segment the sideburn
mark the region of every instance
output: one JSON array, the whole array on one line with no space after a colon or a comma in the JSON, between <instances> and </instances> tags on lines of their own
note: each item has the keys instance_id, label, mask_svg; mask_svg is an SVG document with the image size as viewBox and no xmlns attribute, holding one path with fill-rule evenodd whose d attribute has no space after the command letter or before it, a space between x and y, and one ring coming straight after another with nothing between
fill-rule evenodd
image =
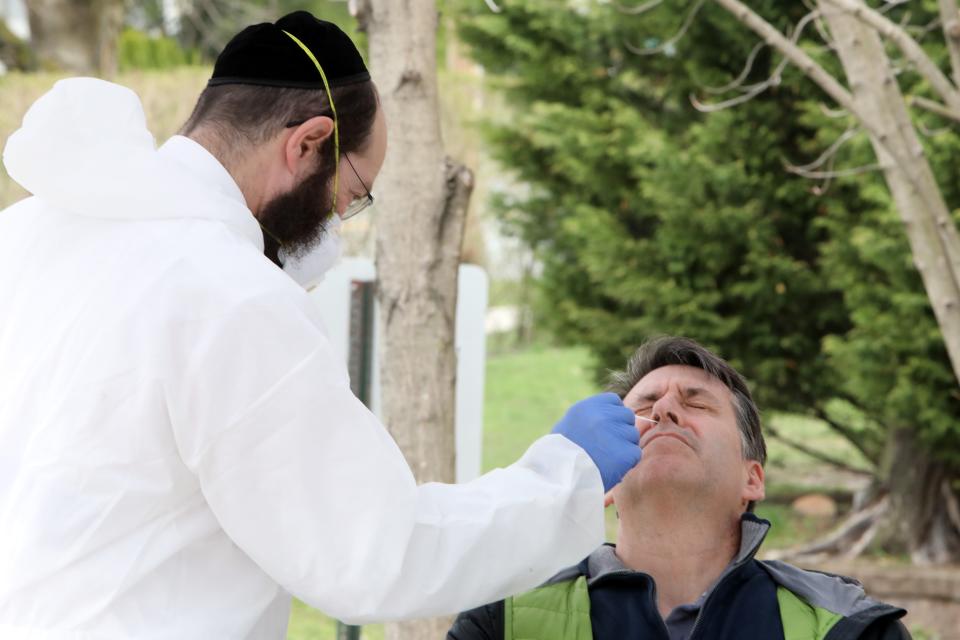
<instances>
[{"instance_id":1,"label":"sideburn","mask_svg":"<svg viewBox=\"0 0 960 640\"><path fill-rule=\"evenodd\" d=\"M300 256L306 253L320 241L333 211L335 197L331 177L333 173L333 161L324 154L318 170L289 191L275 197L266 203L259 215L259 221L264 231L264 255L281 267L278 255L281 248L289 256Z\"/></svg>"}]
</instances>

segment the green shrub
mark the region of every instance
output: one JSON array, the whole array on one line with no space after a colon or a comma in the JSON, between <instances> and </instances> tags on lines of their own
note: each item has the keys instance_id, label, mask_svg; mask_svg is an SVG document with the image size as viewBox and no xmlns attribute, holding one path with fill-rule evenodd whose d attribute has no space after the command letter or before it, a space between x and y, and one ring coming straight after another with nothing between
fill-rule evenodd
<instances>
[{"instance_id":1,"label":"green shrub","mask_svg":"<svg viewBox=\"0 0 960 640\"><path fill-rule=\"evenodd\" d=\"M118 54L120 71L152 69L167 69L180 66L199 63L199 53L194 50L185 50L172 38L165 36L151 36L139 30L128 28L121 33Z\"/></svg>"}]
</instances>

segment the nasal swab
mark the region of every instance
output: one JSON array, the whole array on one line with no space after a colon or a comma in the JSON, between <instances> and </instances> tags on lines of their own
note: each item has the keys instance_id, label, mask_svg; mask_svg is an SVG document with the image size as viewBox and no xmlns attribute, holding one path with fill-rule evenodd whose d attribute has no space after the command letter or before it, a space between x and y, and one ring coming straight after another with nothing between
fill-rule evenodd
<instances>
[{"instance_id":1,"label":"nasal swab","mask_svg":"<svg viewBox=\"0 0 960 640\"><path fill-rule=\"evenodd\" d=\"M649 422L653 424L659 424L659 422L650 418L647 418L642 416L636 415L636 419L643 420Z\"/></svg>"}]
</instances>

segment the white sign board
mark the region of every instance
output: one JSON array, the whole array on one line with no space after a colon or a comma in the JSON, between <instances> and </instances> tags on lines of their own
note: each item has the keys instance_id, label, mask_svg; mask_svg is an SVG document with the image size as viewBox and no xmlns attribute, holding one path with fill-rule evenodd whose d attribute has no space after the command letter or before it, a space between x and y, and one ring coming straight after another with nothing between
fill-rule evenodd
<instances>
[{"instance_id":1,"label":"white sign board","mask_svg":"<svg viewBox=\"0 0 960 640\"><path fill-rule=\"evenodd\" d=\"M456 394L456 482L466 482L479 476L481 467L484 380L485 376L485 339L484 324L488 294L488 279L483 269L472 265L462 265L459 270L458 297L455 346L458 360ZM347 361L350 336L350 307L351 285L355 281L370 282L376 280L375 267L371 260L363 258L346 258L327 273L323 282L310 292L319 307L332 343L343 359ZM379 341L379 331L375 330L373 350L370 408L377 415L381 417ZM379 327L376 307L374 313L374 327Z\"/></svg>"}]
</instances>

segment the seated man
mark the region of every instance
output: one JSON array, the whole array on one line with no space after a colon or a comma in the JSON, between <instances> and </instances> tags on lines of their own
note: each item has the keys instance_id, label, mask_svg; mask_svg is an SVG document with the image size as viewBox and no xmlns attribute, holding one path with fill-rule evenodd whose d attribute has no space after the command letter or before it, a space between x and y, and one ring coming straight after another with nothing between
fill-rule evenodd
<instances>
[{"instance_id":1,"label":"seated man","mask_svg":"<svg viewBox=\"0 0 960 640\"><path fill-rule=\"evenodd\" d=\"M611 387L636 414L643 457L611 493L620 515L616 546L604 544L578 565L562 572L536 590L460 614L447 636L448 640L617 640L632 639L687 640L902 640L911 637L898 620L906 611L870 599L855 580L795 568L785 563L759 561L754 558L771 524L752 515L753 504L764 497L764 464L766 453L758 411L744 380L729 364L690 339L667 337L647 342L632 357L625 372L615 375Z\"/></svg>"}]
</instances>

